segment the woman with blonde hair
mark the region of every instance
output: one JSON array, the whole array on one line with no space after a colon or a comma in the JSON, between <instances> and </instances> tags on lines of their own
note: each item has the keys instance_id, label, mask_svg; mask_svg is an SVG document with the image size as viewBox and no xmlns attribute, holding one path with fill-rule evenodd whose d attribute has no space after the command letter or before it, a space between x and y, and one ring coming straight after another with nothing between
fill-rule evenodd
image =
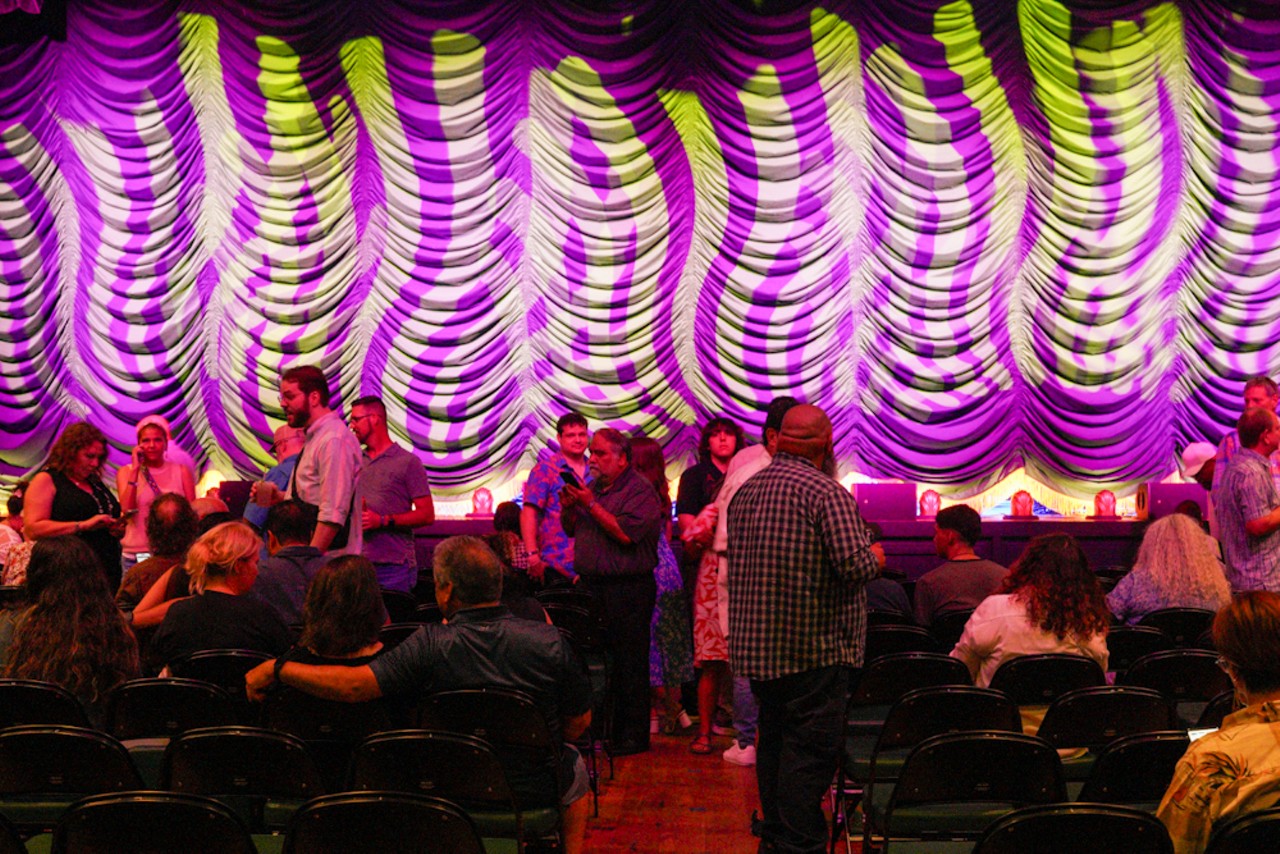
<instances>
[{"instance_id":1,"label":"woman with blonde hair","mask_svg":"<svg viewBox=\"0 0 1280 854\"><path fill-rule=\"evenodd\" d=\"M290 638L287 628L270 607L251 597L241 595L251 588L257 576L261 540L248 524L237 521L217 525L197 540L188 552L185 565L194 595L173 601L151 641L148 659L163 665L192 652L211 649L251 649L277 655L289 648Z\"/></svg>"},{"instance_id":2,"label":"woman with blonde hair","mask_svg":"<svg viewBox=\"0 0 1280 854\"><path fill-rule=\"evenodd\" d=\"M1164 608L1179 607L1198 608L1217 611L1230 600L1230 589L1217 553L1217 545L1192 518L1179 512L1157 519L1147 528L1133 570L1121 580L1107 597L1107 604L1117 620L1134 625L1147 613Z\"/></svg>"}]
</instances>

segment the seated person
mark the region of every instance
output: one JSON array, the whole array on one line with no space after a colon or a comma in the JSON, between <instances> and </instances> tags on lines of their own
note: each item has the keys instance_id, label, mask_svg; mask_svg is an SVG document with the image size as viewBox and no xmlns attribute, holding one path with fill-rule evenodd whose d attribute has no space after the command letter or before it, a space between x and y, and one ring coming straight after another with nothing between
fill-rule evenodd
<instances>
[{"instance_id":1,"label":"seated person","mask_svg":"<svg viewBox=\"0 0 1280 854\"><path fill-rule=\"evenodd\" d=\"M1280 717L1280 594L1263 591L1242 592L1215 616L1212 632L1220 663L1230 678L1243 709L1225 717L1221 728L1193 742L1177 765L1172 780L1156 813L1168 830L1178 854L1204 851L1214 826L1242 815L1268 809L1280 803L1280 739L1276 735Z\"/></svg>"},{"instance_id":2,"label":"seated person","mask_svg":"<svg viewBox=\"0 0 1280 854\"><path fill-rule=\"evenodd\" d=\"M1111 619L1099 582L1088 566L1087 558L1076 540L1068 535L1055 533L1034 537L1012 567L999 592L984 599L967 622L960 639L950 655L966 664L978 687L987 687L1001 663L1024 654L1067 653L1094 658L1105 671L1108 659L1106 634Z\"/></svg>"},{"instance_id":3,"label":"seated person","mask_svg":"<svg viewBox=\"0 0 1280 854\"><path fill-rule=\"evenodd\" d=\"M938 616L949 613L975 610L981 602L998 589L1009 572L1005 567L977 555L973 548L982 536L980 515L970 507L960 504L941 510L935 517L934 542L936 553L947 561L926 573L917 581L914 598L914 614L918 624L929 627Z\"/></svg>"},{"instance_id":4,"label":"seated person","mask_svg":"<svg viewBox=\"0 0 1280 854\"><path fill-rule=\"evenodd\" d=\"M447 624L427 624L395 648L362 666L312 665L287 661L277 671L273 661L251 670L245 679L251 698L260 699L276 678L287 685L320 697L347 702L363 702L387 695L419 695L459 688L494 687L518 689L530 695L543 713L551 730L570 741L583 733L590 722L590 686L586 672L567 641L554 626L515 618L500 602L502 578L501 562L481 539L473 537L452 537L439 544L434 553L435 597L448 620ZM577 854L582 850L587 808L587 775L581 758L570 744L563 748L565 790L560 796L565 807L564 846L565 854ZM511 779L518 798L527 805L546 802L540 788L518 774Z\"/></svg>"},{"instance_id":5,"label":"seated person","mask_svg":"<svg viewBox=\"0 0 1280 854\"><path fill-rule=\"evenodd\" d=\"M149 660L164 665L192 652L216 649L249 649L279 655L289 648L291 640L286 626L270 608L245 594L256 580L261 541L248 524L241 522L229 522L215 527L196 541L188 552L186 567L195 595L174 601L150 641Z\"/></svg>"},{"instance_id":6,"label":"seated person","mask_svg":"<svg viewBox=\"0 0 1280 854\"><path fill-rule=\"evenodd\" d=\"M1189 515L1174 513L1156 520L1147 528L1133 569L1122 578L1107 597L1107 603L1117 620L1136 625L1147 613L1164 608L1175 607L1199 608L1216 611L1228 603L1231 593L1218 553L1217 545Z\"/></svg>"},{"instance_id":7,"label":"seated person","mask_svg":"<svg viewBox=\"0 0 1280 854\"><path fill-rule=\"evenodd\" d=\"M880 575L866 583L867 610L872 611L879 611L910 615L911 611L911 604L904 587L898 581ZM880 541L883 535L883 529L876 522L865 522L873 541L872 550L876 554L882 573L886 564L886 557Z\"/></svg>"},{"instance_id":8,"label":"seated person","mask_svg":"<svg viewBox=\"0 0 1280 854\"><path fill-rule=\"evenodd\" d=\"M502 502L493 513L495 533L486 537L485 541L499 558L503 567L502 603L518 617L540 621L550 622L549 616L533 594L533 586L528 576L528 560L519 531L520 517L519 507L513 502Z\"/></svg>"},{"instance_id":9,"label":"seated person","mask_svg":"<svg viewBox=\"0 0 1280 854\"><path fill-rule=\"evenodd\" d=\"M177 493L165 493L150 504L145 521L146 537L152 550L151 556L135 564L126 571L115 597L116 603L123 611L132 611L155 582L168 570L181 563L192 543L196 540L199 520L189 501Z\"/></svg>"},{"instance_id":10,"label":"seated person","mask_svg":"<svg viewBox=\"0 0 1280 854\"><path fill-rule=\"evenodd\" d=\"M260 561L257 579L248 594L272 608L286 625L296 624L302 621L303 604L311 581L327 561L326 556L310 544L316 524L317 511L315 506L291 499L276 504L268 510L265 524L268 557Z\"/></svg>"}]
</instances>

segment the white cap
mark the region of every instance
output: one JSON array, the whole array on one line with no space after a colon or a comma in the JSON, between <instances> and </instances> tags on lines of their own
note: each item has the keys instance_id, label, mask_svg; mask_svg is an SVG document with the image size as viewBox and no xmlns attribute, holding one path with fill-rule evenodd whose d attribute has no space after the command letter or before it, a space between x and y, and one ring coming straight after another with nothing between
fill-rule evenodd
<instances>
[{"instance_id":1,"label":"white cap","mask_svg":"<svg viewBox=\"0 0 1280 854\"><path fill-rule=\"evenodd\" d=\"M1212 443L1198 442L1189 445L1183 452L1181 456L1184 477L1192 478L1201 470L1205 463L1217 456L1217 449Z\"/></svg>"}]
</instances>

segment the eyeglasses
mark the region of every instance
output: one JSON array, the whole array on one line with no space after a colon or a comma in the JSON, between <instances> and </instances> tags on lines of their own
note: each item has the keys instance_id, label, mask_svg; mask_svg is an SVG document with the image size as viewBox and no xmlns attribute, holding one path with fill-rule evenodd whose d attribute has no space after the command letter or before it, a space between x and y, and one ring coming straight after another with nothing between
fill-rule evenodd
<instances>
[{"instance_id":1,"label":"eyeglasses","mask_svg":"<svg viewBox=\"0 0 1280 854\"><path fill-rule=\"evenodd\" d=\"M1215 660L1216 665L1225 672L1227 672L1229 668L1233 668L1234 666L1229 660L1219 655Z\"/></svg>"},{"instance_id":2,"label":"eyeglasses","mask_svg":"<svg viewBox=\"0 0 1280 854\"><path fill-rule=\"evenodd\" d=\"M354 424L364 419L372 418L375 416L367 413L360 415L354 415L350 416L348 420L349 424Z\"/></svg>"}]
</instances>

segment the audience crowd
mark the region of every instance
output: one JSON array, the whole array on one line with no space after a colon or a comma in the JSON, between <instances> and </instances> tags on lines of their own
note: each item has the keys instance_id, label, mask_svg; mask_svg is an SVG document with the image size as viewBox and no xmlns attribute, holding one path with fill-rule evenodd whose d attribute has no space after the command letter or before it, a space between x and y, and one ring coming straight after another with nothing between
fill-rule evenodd
<instances>
[{"instance_id":1,"label":"audience crowd","mask_svg":"<svg viewBox=\"0 0 1280 854\"><path fill-rule=\"evenodd\" d=\"M933 542L941 564L905 587L887 567L878 532L834 478L831 423L820 409L781 397L768 408L758 445L730 418L713 418L701 432L697 464L683 473L673 506L662 447L653 439L589 425L574 412L557 421L558 450L542 455L524 487L523 501L498 505L489 537L454 537L438 545L428 574L416 562L413 531L435 520L427 474L416 456L390 440L387 409L376 396L357 399L346 423L331 405L322 372L305 366L284 373L279 391L287 422L274 436L275 465L254 488L243 519L214 495L196 499L191 458L176 452L163 418L143 419L129 463L118 470L114 493L102 479L107 438L89 423L72 423L55 441L45 465L14 491L0 535L2 581L24 593L0 614L0 664L6 677L48 681L69 690L99 727L112 689L139 676L169 675L187 657L204 650L251 649L270 659L246 675L249 696L266 702L264 720L287 731L302 716L348 706L361 734L386 729L417 697L458 687L519 688L530 696L564 746L554 794L539 784L539 768L509 766L516 792L531 802L560 800L566 852L582 850L587 766L573 744L590 728L618 755L648 751L651 732L686 733L692 754L710 754L719 735L725 762L758 766L764 851L819 851L827 830L817 802L834 775L844 713L863 667L868 620L957 627L949 655L965 664L975 685L988 686L1003 663L1022 656L1061 652L1109 666L1108 633L1168 607L1213 610L1212 639L1242 707L1182 758L1158 812L1180 851L1202 851L1215 822L1279 801L1280 597L1277 593L1280 508L1269 459L1280 447L1274 382L1251 381L1239 429L1217 449L1200 445L1187 472L1213 491L1209 515L1224 549L1189 508L1147 524L1133 569L1117 581L1096 575L1077 540L1057 532L1035 537L1008 569L983 556L982 518L962 503L936 513ZM581 635L557 630L556 591L591 618L611 667L606 696L593 698ZM422 611L439 610L406 639L382 643L394 597L415 596ZM682 695L696 699L696 721L682 705Z\"/></svg>"}]
</instances>

